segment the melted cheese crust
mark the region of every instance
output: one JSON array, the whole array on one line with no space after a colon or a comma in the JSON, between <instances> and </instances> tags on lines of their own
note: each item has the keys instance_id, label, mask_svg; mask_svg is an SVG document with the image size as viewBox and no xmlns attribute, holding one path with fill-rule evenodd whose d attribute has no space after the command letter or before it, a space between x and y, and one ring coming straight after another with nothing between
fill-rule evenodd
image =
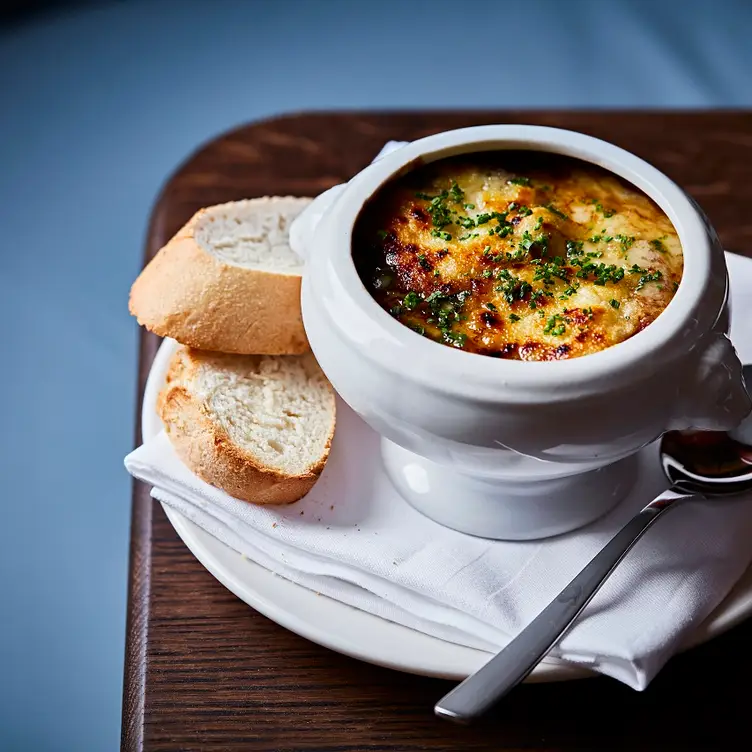
<instances>
[{"instance_id":1,"label":"melted cheese crust","mask_svg":"<svg viewBox=\"0 0 752 752\"><path fill-rule=\"evenodd\" d=\"M667 216L642 192L608 172L576 160L531 152L493 152L432 162L386 184L360 214L354 231L353 254L362 280L377 301L403 323L431 339L475 353L526 360L546 360L580 357L626 340L654 321L670 302L682 277L683 255L676 231Z\"/></svg>"}]
</instances>

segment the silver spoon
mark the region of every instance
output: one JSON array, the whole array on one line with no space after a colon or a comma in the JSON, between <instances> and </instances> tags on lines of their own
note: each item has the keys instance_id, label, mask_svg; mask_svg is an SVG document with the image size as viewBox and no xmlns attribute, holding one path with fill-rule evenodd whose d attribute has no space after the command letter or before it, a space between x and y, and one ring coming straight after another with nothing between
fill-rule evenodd
<instances>
[{"instance_id":1,"label":"silver spoon","mask_svg":"<svg viewBox=\"0 0 752 752\"><path fill-rule=\"evenodd\" d=\"M752 417L748 417L741 428L730 434L719 432L670 432L663 437L660 448L662 469L672 485L631 519L540 614L498 654L439 701L434 709L437 716L462 724L468 724L481 717L530 674L535 667L564 635L616 567L645 532L663 513L687 501L705 501L707 497L731 495L752 489L752 448L747 437L752 436ZM744 366L744 375L748 384L752 385L752 364Z\"/></svg>"}]
</instances>

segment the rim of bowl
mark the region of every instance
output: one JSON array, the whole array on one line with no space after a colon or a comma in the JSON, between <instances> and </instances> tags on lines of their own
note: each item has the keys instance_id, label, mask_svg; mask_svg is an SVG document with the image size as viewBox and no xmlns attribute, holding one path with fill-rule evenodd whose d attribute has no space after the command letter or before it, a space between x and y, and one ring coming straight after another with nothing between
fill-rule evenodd
<instances>
[{"instance_id":1,"label":"rim of bowl","mask_svg":"<svg viewBox=\"0 0 752 752\"><path fill-rule=\"evenodd\" d=\"M337 229L331 260L342 287L360 310L391 339L401 345L399 362L378 363L398 373L408 373L432 388L466 392L469 385L476 389L488 388L490 398L504 385L530 389L572 386L597 379L627 377L632 368L655 370L659 365L651 357L660 353L675 358L678 345L684 349L700 325L698 310L711 283L712 242L704 222L688 195L677 184L645 160L614 144L579 132L543 126L502 124L471 127L447 131L412 141L371 163L353 178L331 208L331 226ZM463 351L422 337L391 316L376 302L359 277L352 256L352 230L365 202L389 180L417 166L458 154L513 149L548 152L569 156L602 167L643 191L665 212L677 232L683 251L683 275L674 297L656 319L635 335L600 351L576 358L548 361L528 361L497 358ZM711 327L724 303L720 300L708 314L712 319L700 330L702 335Z\"/></svg>"}]
</instances>

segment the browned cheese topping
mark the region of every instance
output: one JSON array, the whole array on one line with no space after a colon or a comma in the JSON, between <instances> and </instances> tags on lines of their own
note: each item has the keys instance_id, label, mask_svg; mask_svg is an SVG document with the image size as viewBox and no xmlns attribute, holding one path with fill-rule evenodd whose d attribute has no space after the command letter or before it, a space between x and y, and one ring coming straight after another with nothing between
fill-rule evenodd
<instances>
[{"instance_id":1,"label":"browned cheese topping","mask_svg":"<svg viewBox=\"0 0 752 752\"><path fill-rule=\"evenodd\" d=\"M354 229L353 253L362 281L381 306L420 335L469 352L520 360L550 360L583 356L624 341L654 321L670 302L682 277L683 259L680 241L668 217L644 193L610 173L582 162L549 154L499 151L451 158L424 165L386 184L362 211Z\"/></svg>"}]
</instances>

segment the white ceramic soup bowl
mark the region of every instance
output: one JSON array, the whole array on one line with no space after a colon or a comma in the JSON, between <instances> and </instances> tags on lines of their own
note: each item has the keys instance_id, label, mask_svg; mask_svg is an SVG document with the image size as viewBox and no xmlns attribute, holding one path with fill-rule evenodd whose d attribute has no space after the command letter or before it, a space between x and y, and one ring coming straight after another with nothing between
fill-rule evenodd
<instances>
[{"instance_id":1,"label":"white ceramic soup bowl","mask_svg":"<svg viewBox=\"0 0 752 752\"><path fill-rule=\"evenodd\" d=\"M349 181L322 194L292 223L290 244L307 261L302 286L302 316L313 352L338 393L382 438L382 455L388 475L408 502L439 523L472 534L501 539L541 538L574 529L604 514L628 492L634 479L634 454L667 430L693 428L731 430L751 410L739 362L728 337L728 279L723 252L716 235L700 209L682 189L647 162L609 143L575 132L537 126L491 125L444 132L405 145L376 160ZM673 300L654 322L624 342L592 354L568 360L537 362L498 359L458 350L422 337L384 311L362 283L352 259L352 228L365 204L386 181L418 165L461 153L503 149L530 150L567 155L603 167L635 185L657 203L676 227L684 252L684 274Z\"/></svg>"}]
</instances>

